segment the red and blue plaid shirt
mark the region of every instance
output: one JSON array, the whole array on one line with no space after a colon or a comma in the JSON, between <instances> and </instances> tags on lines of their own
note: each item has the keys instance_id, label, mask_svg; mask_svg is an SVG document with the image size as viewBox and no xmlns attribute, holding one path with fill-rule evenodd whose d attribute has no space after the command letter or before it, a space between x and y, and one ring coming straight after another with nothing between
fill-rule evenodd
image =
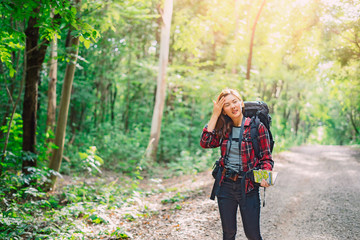
<instances>
[{"instance_id":1,"label":"red and blue plaid shirt","mask_svg":"<svg viewBox=\"0 0 360 240\"><path fill-rule=\"evenodd\" d=\"M241 151L243 171L246 172L249 170L255 169L272 170L274 162L273 162L271 153L270 148L270 144L269 133L265 126L260 122L259 129L258 140L260 151L259 155L260 159L255 156L255 152L251 142L250 127L251 118L246 118L244 125L243 140L241 143ZM220 165L224 168L224 158L226 154L227 148L227 144L229 140L229 132L222 140L220 136L216 135L214 129L211 133L207 130L207 126L205 126L202 133L200 143L201 147L206 148L212 148L221 147L221 156ZM254 184L251 180L247 178L246 181L246 193L254 189Z\"/></svg>"}]
</instances>

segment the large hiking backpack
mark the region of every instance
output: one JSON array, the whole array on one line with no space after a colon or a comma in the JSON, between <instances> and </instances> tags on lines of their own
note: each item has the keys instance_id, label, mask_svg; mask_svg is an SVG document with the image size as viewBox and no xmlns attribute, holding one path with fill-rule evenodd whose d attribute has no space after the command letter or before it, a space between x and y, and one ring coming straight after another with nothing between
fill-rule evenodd
<instances>
[{"instance_id":1,"label":"large hiking backpack","mask_svg":"<svg viewBox=\"0 0 360 240\"><path fill-rule=\"evenodd\" d=\"M259 144L257 140L258 136L258 128L261 121L264 124L267 129L269 133L270 143L270 150L272 153L274 145L274 142L272 134L270 130L271 122L271 117L269 113L269 109L266 103L261 101L244 101L245 107L244 117L249 117L251 118L251 122L250 127L251 125L250 133L255 153L255 154L259 159L260 157L259 155L260 151Z\"/></svg>"}]
</instances>

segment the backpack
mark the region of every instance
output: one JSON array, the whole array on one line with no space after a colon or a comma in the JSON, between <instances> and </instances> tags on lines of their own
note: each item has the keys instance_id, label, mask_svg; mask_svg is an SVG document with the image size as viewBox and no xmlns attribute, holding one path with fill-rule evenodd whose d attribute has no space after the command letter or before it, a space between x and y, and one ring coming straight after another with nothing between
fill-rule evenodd
<instances>
[{"instance_id":1,"label":"backpack","mask_svg":"<svg viewBox=\"0 0 360 240\"><path fill-rule=\"evenodd\" d=\"M269 109L266 103L261 101L246 101L244 102L245 108L244 116L246 117L250 117L251 119L250 128L251 126L250 133L251 137L253 146L254 147L255 155L259 158L260 151L259 144L257 140L258 136L258 129L260 122L264 124L264 125L267 129L269 133L270 143L270 152L273 152L274 142L272 134L270 130L271 121L271 117L269 113Z\"/></svg>"}]
</instances>

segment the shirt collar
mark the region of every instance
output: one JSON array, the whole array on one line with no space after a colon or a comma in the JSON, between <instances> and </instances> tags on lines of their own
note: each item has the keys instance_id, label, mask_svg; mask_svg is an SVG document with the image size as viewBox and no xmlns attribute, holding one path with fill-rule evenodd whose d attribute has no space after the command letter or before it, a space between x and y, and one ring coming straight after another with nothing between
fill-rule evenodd
<instances>
[{"instance_id":1,"label":"shirt collar","mask_svg":"<svg viewBox=\"0 0 360 240\"><path fill-rule=\"evenodd\" d=\"M248 127L250 125L251 119L252 118L247 117L245 120L244 127Z\"/></svg>"}]
</instances>

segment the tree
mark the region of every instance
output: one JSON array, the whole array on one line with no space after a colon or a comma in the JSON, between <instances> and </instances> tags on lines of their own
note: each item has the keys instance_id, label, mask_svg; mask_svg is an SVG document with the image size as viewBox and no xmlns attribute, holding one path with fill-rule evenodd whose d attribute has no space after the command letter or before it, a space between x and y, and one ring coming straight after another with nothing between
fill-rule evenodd
<instances>
[{"instance_id":1,"label":"tree","mask_svg":"<svg viewBox=\"0 0 360 240\"><path fill-rule=\"evenodd\" d=\"M49 77L48 94L48 105L47 112L46 131L50 130L54 131L55 122L56 114L56 94L57 72L57 36L55 35L53 40L51 42L50 63Z\"/></svg>"},{"instance_id":2,"label":"tree","mask_svg":"<svg viewBox=\"0 0 360 240\"><path fill-rule=\"evenodd\" d=\"M25 91L23 105L23 151L28 152L36 153L36 129L37 125L38 85L40 78L40 71L45 57L48 41L46 38L39 43L40 38L39 27L39 20L38 16L40 12L40 5L33 9L33 13L28 20L28 25L25 31L26 39L26 46L25 51L26 59L25 80ZM36 158L26 159L23 162L22 169L25 174L29 174L28 167L33 167L37 165Z\"/></svg>"},{"instance_id":3,"label":"tree","mask_svg":"<svg viewBox=\"0 0 360 240\"><path fill-rule=\"evenodd\" d=\"M173 0L165 0L164 10L161 14L162 19L161 32L160 48L159 61L159 71L157 79L157 84L155 104L153 113L151 129L149 145L147 156L150 157L150 155L155 162L156 158L157 150L160 137L161 123L165 101L166 89L166 72L168 61L169 52L170 32L171 23L173 6Z\"/></svg>"},{"instance_id":4,"label":"tree","mask_svg":"<svg viewBox=\"0 0 360 240\"><path fill-rule=\"evenodd\" d=\"M252 60L253 45L254 41L256 27L262 10L265 4L266 0L263 0L253 24L251 38L249 48L249 52L248 56L247 65L246 79L250 80L250 75Z\"/></svg>"},{"instance_id":5,"label":"tree","mask_svg":"<svg viewBox=\"0 0 360 240\"><path fill-rule=\"evenodd\" d=\"M79 35L74 35L76 36L71 35L70 39L69 50L70 61L67 65L65 73L64 82L62 89L59 114L57 120L55 136L54 142L57 147L53 151L49 164L49 168L54 170L58 172L60 168L63 155L64 143L65 141L66 127L69 107L72 87L78 54L79 40ZM56 181L56 175L51 175L51 181L50 190L54 190L55 185ZM75 0L76 7L78 12L80 12L80 4L81 0ZM76 30L72 28L71 30Z\"/></svg>"}]
</instances>

